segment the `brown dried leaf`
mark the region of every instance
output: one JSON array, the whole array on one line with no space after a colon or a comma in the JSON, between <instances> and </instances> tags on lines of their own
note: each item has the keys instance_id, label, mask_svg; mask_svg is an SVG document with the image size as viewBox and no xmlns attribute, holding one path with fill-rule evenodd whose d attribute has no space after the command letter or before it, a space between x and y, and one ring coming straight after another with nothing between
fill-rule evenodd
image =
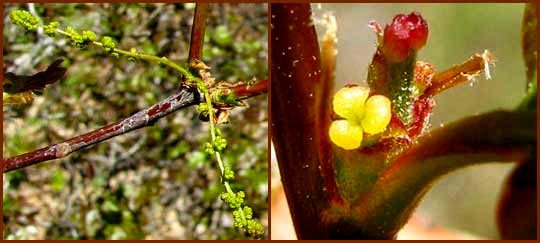
<instances>
[{"instance_id":1,"label":"brown dried leaf","mask_svg":"<svg viewBox=\"0 0 540 243\"><path fill-rule=\"evenodd\" d=\"M35 93L42 93L47 85L57 82L64 75L68 68L58 66L63 62L63 59L58 59L51 64L45 71L39 72L33 75L29 76L20 76L10 72L4 74L5 79L3 83L3 91L9 94L16 94L31 91Z\"/></svg>"}]
</instances>

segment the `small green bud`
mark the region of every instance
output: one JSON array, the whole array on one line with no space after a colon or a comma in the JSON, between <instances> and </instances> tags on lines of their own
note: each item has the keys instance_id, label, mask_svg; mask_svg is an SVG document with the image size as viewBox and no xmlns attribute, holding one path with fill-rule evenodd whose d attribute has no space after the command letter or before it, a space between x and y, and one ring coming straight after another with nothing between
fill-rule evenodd
<instances>
[{"instance_id":1,"label":"small green bud","mask_svg":"<svg viewBox=\"0 0 540 243\"><path fill-rule=\"evenodd\" d=\"M65 31L69 34L71 39L74 40L72 39L79 36L79 32L78 34L77 32L73 27L69 26L68 26Z\"/></svg>"},{"instance_id":2,"label":"small green bud","mask_svg":"<svg viewBox=\"0 0 540 243\"><path fill-rule=\"evenodd\" d=\"M78 35L78 34L73 27L69 26L67 28L66 26L65 32L69 34L67 35L70 35L70 37L73 35Z\"/></svg>"},{"instance_id":3,"label":"small green bud","mask_svg":"<svg viewBox=\"0 0 540 243\"><path fill-rule=\"evenodd\" d=\"M215 145L214 143L215 147L216 150L221 152L222 151L226 148L227 144L227 140L225 139L220 136L216 136Z\"/></svg>"},{"instance_id":4,"label":"small green bud","mask_svg":"<svg viewBox=\"0 0 540 243\"><path fill-rule=\"evenodd\" d=\"M115 47L116 47L116 44L111 37L107 36L104 36L101 41L105 50L105 51L109 52L113 52Z\"/></svg>"},{"instance_id":5,"label":"small green bud","mask_svg":"<svg viewBox=\"0 0 540 243\"><path fill-rule=\"evenodd\" d=\"M234 210L233 213L233 218L237 219L235 218L239 218L241 217L241 213L240 209L236 209L238 210Z\"/></svg>"},{"instance_id":6,"label":"small green bud","mask_svg":"<svg viewBox=\"0 0 540 243\"><path fill-rule=\"evenodd\" d=\"M66 29L66 33L68 33L72 42L75 46L79 48L83 48L86 46L89 41L84 39L91 37L91 34L87 33L82 35L77 32L73 27L69 26ZM94 33L94 37L95 39L95 35Z\"/></svg>"},{"instance_id":7,"label":"small green bud","mask_svg":"<svg viewBox=\"0 0 540 243\"><path fill-rule=\"evenodd\" d=\"M22 27L29 31L34 31L39 27L39 23L38 19L27 11L25 10L15 10L10 13L10 19L13 23Z\"/></svg>"},{"instance_id":8,"label":"small green bud","mask_svg":"<svg viewBox=\"0 0 540 243\"><path fill-rule=\"evenodd\" d=\"M239 209L244 202L244 199L245 195L243 191L241 191L235 194L233 193L228 195L227 200L223 200L229 205L230 208L235 209Z\"/></svg>"},{"instance_id":9,"label":"small green bud","mask_svg":"<svg viewBox=\"0 0 540 243\"><path fill-rule=\"evenodd\" d=\"M56 21L54 21L50 23L49 24L44 26L44 30L45 34L46 34L51 37L55 37L54 36L56 33L57 29L60 25L60 23Z\"/></svg>"},{"instance_id":10,"label":"small green bud","mask_svg":"<svg viewBox=\"0 0 540 243\"><path fill-rule=\"evenodd\" d=\"M217 127L215 127L214 130L217 136L222 136L222 134L221 130Z\"/></svg>"},{"instance_id":11,"label":"small green bud","mask_svg":"<svg viewBox=\"0 0 540 243\"><path fill-rule=\"evenodd\" d=\"M223 177L225 181L231 181L235 179L234 171L229 167L225 167L224 170Z\"/></svg>"},{"instance_id":12,"label":"small green bud","mask_svg":"<svg viewBox=\"0 0 540 243\"><path fill-rule=\"evenodd\" d=\"M87 43L94 41L96 38L96 34L92 31L87 31L87 30L82 32L82 37L84 42Z\"/></svg>"},{"instance_id":13,"label":"small green bud","mask_svg":"<svg viewBox=\"0 0 540 243\"><path fill-rule=\"evenodd\" d=\"M244 206L243 210L244 212L245 218L248 219L252 219L253 217L253 212L252 208L248 206Z\"/></svg>"},{"instance_id":14,"label":"small green bud","mask_svg":"<svg viewBox=\"0 0 540 243\"><path fill-rule=\"evenodd\" d=\"M112 55L112 56L118 59L119 58L119 54L116 52L114 52L110 54Z\"/></svg>"},{"instance_id":15,"label":"small green bud","mask_svg":"<svg viewBox=\"0 0 540 243\"><path fill-rule=\"evenodd\" d=\"M230 207L234 209L236 208L240 208L244 202L245 194L243 191L238 191L240 192L237 192L234 198L234 199L229 205Z\"/></svg>"},{"instance_id":16,"label":"small green bud","mask_svg":"<svg viewBox=\"0 0 540 243\"><path fill-rule=\"evenodd\" d=\"M136 57L134 56L128 56L128 61L134 62L136 61ZM135 48L131 48L130 51L131 54L136 55L137 55L137 52Z\"/></svg>"},{"instance_id":17,"label":"small green bud","mask_svg":"<svg viewBox=\"0 0 540 243\"><path fill-rule=\"evenodd\" d=\"M225 202L227 202L229 200L230 196L230 194L226 192L220 194L220 199Z\"/></svg>"},{"instance_id":18,"label":"small green bud","mask_svg":"<svg viewBox=\"0 0 540 243\"><path fill-rule=\"evenodd\" d=\"M221 200L223 200L229 207L233 209L237 209L241 207L241 205L243 202L243 197L239 197L238 194L230 193L225 192L220 195Z\"/></svg>"},{"instance_id":19,"label":"small green bud","mask_svg":"<svg viewBox=\"0 0 540 243\"><path fill-rule=\"evenodd\" d=\"M214 146L211 145L213 144L211 144L207 142L206 144L205 142L205 153L206 153L211 156L215 153Z\"/></svg>"}]
</instances>

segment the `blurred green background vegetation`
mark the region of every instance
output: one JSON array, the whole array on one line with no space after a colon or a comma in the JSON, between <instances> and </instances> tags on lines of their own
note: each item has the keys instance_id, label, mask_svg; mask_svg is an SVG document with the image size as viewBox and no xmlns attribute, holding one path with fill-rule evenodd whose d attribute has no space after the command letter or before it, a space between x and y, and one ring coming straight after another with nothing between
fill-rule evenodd
<instances>
[{"instance_id":1,"label":"blurred green background vegetation","mask_svg":"<svg viewBox=\"0 0 540 243\"><path fill-rule=\"evenodd\" d=\"M521 52L521 42L520 35L524 5L520 3L508 4L424 4L420 3L410 4L394 3L390 4L312 4L315 18L321 19L322 13L331 12L336 16L338 25L338 53L336 79L336 87L341 87L347 83L360 83L366 85L367 68L376 49L376 35L367 25L370 20L376 20L382 27L391 22L396 14L418 11L429 23L429 36L427 44L419 53L418 60L426 61L434 65L437 71L442 71L456 64L461 63L476 53L481 53L486 49L492 52L497 60L491 72L492 80L486 80L482 74L471 84L463 84L446 91L435 97L436 103L431 121L431 128L436 128L457 119L497 109L513 109L525 94L525 68ZM428 221L451 229L457 229L468 232L480 238L495 239L499 238L495 223L495 212L503 182L515 164L487 164L463 169L444 177L435 184L420 204L417 213L429 219ZM321 24L316 24L320 37L324 32Z\"/></svg>"},{"instance_id":2,"label":"blurred green background vegetation","mask_svg":"<svg viewBox=\"0 0 540 243\"><path fill-rule=\"evenodd\" d=\"M39 164L5 174L3 181L3 218L5 239L245 239L244 234L232 227L232 212L218 197L223 190L216 162L205 155L202 148L205 141L209 141L207 124L199 121L197 109L191 106L159 120L155 125L122 135L72 154L66 158ZM52 39L42 34L28 33L9 22L9 12L14 9L25 9L42 18L43 22L60 21L62 29L71 24L76 30L90 29L100 37L106 35L114 37L121 49L128 50L133 47L145 53L166 57L174 61L183 62L187 59L195 4L5 4L3 42L4 72L13 72L19 75L29 75L43 70L57 58L63 58L68 71L62 80L46 89L43 95L37 97L32 105L3 107L4 158L31 151L93 130L126 117L165 98L178 88L179 80L173 71L143 62L134 63L114 58L97 48L78 50L65 39ZM213 4L208 20L203 59L218 80L239 81L267 78L267 4ZM234 190L245 190L248 205L253 208L255 215L267 229L268 180L267 175L267 95L262 95L248 100L249 106L233 109L230 124L220 126L230 145L224 154L225 162L230 164L237 174Z\"/></svg>"}]
</instances>

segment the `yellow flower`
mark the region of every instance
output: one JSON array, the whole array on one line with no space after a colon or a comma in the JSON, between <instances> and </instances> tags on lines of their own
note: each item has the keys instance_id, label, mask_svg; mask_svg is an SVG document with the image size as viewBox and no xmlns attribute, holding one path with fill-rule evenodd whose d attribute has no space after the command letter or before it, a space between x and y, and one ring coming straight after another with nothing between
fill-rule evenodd
<instances>
[{"instance_id":1,"label":"yellow flower","mask_svg":"<svg viewBox=\"0 0 540 243\"><path fill-rule=\"evenodd\" d=\"M339 120L333 121L329 129L330 138L333 143L342 148L348 150L356 149L360 147L362 142L364 132L371 134L375 134L383 132L389 124L391 117L391 103L389 99L382 95L374 95L368 98L369 92L369 88L358 86L352 87L345 87L339 90L335 95L333 101L333 108L335 113L344 118Z\"/></svg>"}]
</instances>

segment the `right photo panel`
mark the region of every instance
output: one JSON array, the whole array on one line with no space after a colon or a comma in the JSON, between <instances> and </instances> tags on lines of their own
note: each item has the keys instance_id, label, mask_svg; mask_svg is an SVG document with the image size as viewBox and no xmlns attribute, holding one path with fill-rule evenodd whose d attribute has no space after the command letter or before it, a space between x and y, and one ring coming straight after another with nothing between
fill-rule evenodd
<instances>
[{"instance_id":1,"label":"right photo panel","mask_svg":"<svg viewBox=\"0 0 540 243\"><path fill-rule=\"evenodd\" d=\"M474 239L537 239L537 35L537 5L532 3L456 4L383 3L379 4L350 3L336 4L280 4L270 4L270 53L271 219L271 239L410 239L451 240Z\"/></svg>"}]
</instances>

